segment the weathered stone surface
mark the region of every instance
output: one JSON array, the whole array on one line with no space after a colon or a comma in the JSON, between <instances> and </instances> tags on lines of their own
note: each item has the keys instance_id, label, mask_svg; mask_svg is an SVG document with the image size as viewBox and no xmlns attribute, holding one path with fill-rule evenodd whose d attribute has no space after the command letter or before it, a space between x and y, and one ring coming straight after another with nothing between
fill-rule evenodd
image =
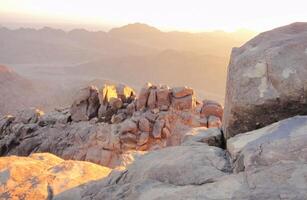
<instances>
[{"instance_id":1,"label":"weathered stone surface","mask_svg":"<svg viewBox=\"0 0 307 200\"><path fill-rule=\"evenodd\" d=\"M100 105L99 102L98 94L98 90L97 88L93 86L89 86L89 87L83 89L79 91L79 93L72 105L70 111L72 120L77 122L80 121L87 121L94 117L98 116L98 110Z\"/></svg>"},{"instance_id":2,"label":"weathered stone surface","mask_svg":"<svg viewBox=\"0 0 307 200\"><path fill-rule=\"evenodd\" d=\"M40 116L44 115L44 112L39 110L39 109L34 108L30 108L28 109L22 110L18 112L16 116L14 121L17 123L26 123L24 124L31 123L36 123L38 120Z\"/></svg>"},{"instance_id":3,"label":"weathered stone surface","mask_svg":"<svg viewBox=\"0 0 307 200\"><path fill-rule=\"evenodd\" d=\"M39 153L37 154L33 154L28 157L21 157L13 156L0 158L0 199L23 199L27 200L34 199L53 199L53 197L57 195L80 185L106 177L111 171L109 168L103 167L92 163L79 161L65 161L51 154L45 153ZM79 193L75 193L70 199L79 195Z\"/></svg>"},{"instance_id":4,"label":"weathered stone surface","mask_svg":"<svg viewBox=\"0 0 307 200\"><path fill-rule=\"evenodd\" d=\"M118 123L119 123L125 120L126 118L126 114L124 113L118 113L120 114L113 115L111 119L111 123L115 124Z\"/></svg>"},{"instance_id":5,"label":"weathered stone surface","mask_svg":"<svg viewBox=\"0 0 307 200\"><path fill-rule=\"evenodd\" d=\"M203 127L199 128L195 128L188 132L186 135L183 139L183 144L181 145L187 145L198 144L199 142L207 144L210 146L222 147L222 134L220 129L216 128L212 128L208 129Z\"/></svg>"},{"instance_id":6,"label":"weathered stone surface","mask_svg":"<svg viewBox=\"0 0 307 200\"><path fill-rule=\"evenodd\" d=\"M70 121L71 113L70 115L69 109L64 109L66 110L58 111L53 111L45 114L41 116L38 122L39 125L41 126L52 125L58 123L66 124L67 123Z\"/></svg>"},{"instance_id":7,"label":"weathered stone surface","mask_svg":"<svg viewBox=\"0 0 307 200\"><path fill-rule=\"evenodd\" d=\"M295 23L287 26L275 29L261 34L251 40L241 47L233 49L228 70L228 74L223 123L223 129L227 138L232 137L233 135L253 130L286 118L300 114L307 114L307 95L306 91L307 83L307 58L306 54L307 44L307 23Z\"/></svg>"},{"instance_id":8,"label":"weathered stone surface","mask_svg":"<svg viewBox=\"0 0 307 200\"><path fill-rule=\"evenodd\" d=\"M123 105L123 103L121 99L119 98L111 98L109 102L111 109L116 110L120 109Z\"/></svg>"},{"instance_id":9,"label":"weathered stone surface","mask_svg":"<svg viewBox=\"0 0 307 200\"><path fill-rule=\"evenodd\" d=\"M123 133L129 132L134 133L138 132L137 131L137 124L133 121L130 119L125 120L123 123L120 124L120 131L118 132Z\"/></svg>"},{"instance_id":10,"label":"weathered stone surface","mask_svg":"<svg viewBox=\"0 0 307 200\"><path fill-rule=\"evenodd\" d=\"M172 93L173 97L180 98L192 95L194 94L194 90L192 88L186 87L176 87L172 88Z\"/></svg>"},{"instance_id":11,"label":"weathered stone surface","mask_svg":"<svg viewBox=\"0 0 307 200\"><path fill-rule=\"evenodd\" d=\"M131 103L131 101L133 101L136 95L135 91L130 87L126 85L122 84L118 84L117 86L116 84L116 89L117 95L122 101L123 102L127 103Z\"/></svg>"},{"instance_id":12,"label":"weathered stone surface","mask_svg":"<svg viewBox=\"0 0 307 200\"><path fill-rule=\"evenodd\" d=\"M192 95L188 95L190 96L186 96L181 98L172 97L172 98L171 102L172 100L171 106L174 108L179 110L192 109L196 106L196 100L194 96Z\"/></svg>"},{"instance_id":13,"label":"weathered stone surface","mask_svg":"<svg viewBox=\"0 0 307 200\"><path fill-rule=\"evenodd\" d=\"M149 83L146 83L141 90L138 97L136 106L137 110L141 110L141 109L146 107L148 97L150 93L150 87L153 86Z\"/></svg>"},{"instance_id":14,"label":"weathered stone surface","mask_svg":"<svg viewBox=\"0 0 307 200\"><path fill-rule=\"evenodd\" d=\"M147 143L149 139L149 133L147 132L142 132L140 135L139 139L137 143L140 147L141 146Z\"/></svg>"},{"instance_id":15,"label":"weathered stone surface","mask_svg":"<svg viewBox=\"0 0 307 200\"><path fill-rule=\"evenodd\" d=\"M214 104L210 104L206 103L208 104L204 104L201 110L200 115L201 117L205 117L214 116L219 117L222 121L223 113L223 108L219 105Z\"/></svg>"},{"instance_id":16,"label":"weathered stone surface","mask_svg":"<svg viewBox=\"0 0 307 200\"><path fill-rule=\"evenodd\" d=\"M151 128L151 124L147 118L143 117L139 120L139 127L140 131L146 132L150 132Z\"/></svg>"},{"instance_id":17,"label":"weathered stone surface","mask_svg":"<svg viewBox=\"0 0 307 200\"><path fill-rule=\"evenodd\" d=\"M149 109L153 109L156 108L157 104L157 93L156 89L151 89L149 94L147 102L147 106Z\"/></svg>"},{"instance_id":18,"label":"weathered stone surface","mask_svg":"<svg viewBox=\"0 0 307 200\"><path fill-rule=\"evenodd\" d=\"M152 136L155 138L161 138L162 134L162 130L165 125L165 120L157 120L154 125L153 127Z\"/></svg>"},{"instance_id":19,"label":"weathered stone surface","mask_svg":"<svg viewBox=\"0 0 307 200\"><path fill-rule=\"evenodd\" d=\"M168 110L167 109L170 105L170 92L169 88L165 87L162 87L157 89L157 105L160 109L164 110Z\"/></svg>"},{"instance_id":20,"label":"weathered stone surface","mask_svg":"<svg viewBox=\"0 0 307 200\"><path fill-rule=\"evenodd\" d=\"M235 171L247 170L262 166L273 165L281 160L307 162L307 116L298 116L296 117L290 118L273 124L258 130L256 130L235 136L227 141L227 148L234 161L236 161L235 166Z\"/></svg>"},{"instance_id":21,"label":"weathered stone surface","mask_svg":"<svg viewBox=\"0 0 307 200\"><path fill-rule=\"evenodd\" d=\"M170 147L157 151L150 152L137 159L123 171L114 171L106 179L85 185L63 193L68 195L73 193L75 189L82 192L80 193L81 199L128 199L170 199L174 200L181 199L236 199L240 200L251 199L307 199L307 186L306 182L307 170L306 160L307 116L301 116L288 119L249 133L237 135L227 141L227 147L234 163L232 167L227 152L222 149L205 144L222 136L219 129L194 129L181 146ZM233 166L236 173L231 173ZM242 167L239 171L238 166Z\"/></svg>"},{"instance_id":22,"label":"weathered stone surface","mask_svg":"<svg viewBox=\"0 0 307 200\"><path fill-rule=\"evenodd\" d=\"M216 128L214 127L220 128L222 127L222 123L219 117L213 116L212 115L208 117L208 123L207 121L208 125L208 128Z\"/></svg>"}]
</instances>

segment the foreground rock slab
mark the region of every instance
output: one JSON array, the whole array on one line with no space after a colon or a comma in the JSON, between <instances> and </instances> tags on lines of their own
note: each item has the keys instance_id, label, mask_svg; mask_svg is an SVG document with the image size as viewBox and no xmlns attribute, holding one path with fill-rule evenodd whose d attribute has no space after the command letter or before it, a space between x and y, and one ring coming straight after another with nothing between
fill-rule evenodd
<instances>
[{"instance_id":1,"label":"foreground rock slab","mask_svg":"<svg viewBox=\"0 0 307 200\"><path fill-rule=\"evenodd\" d=\"M0 158L0 199L24 199L28 200L33 199L51 199L55 196L77 186L106 177L111 171L109 168L103 167L92 163L79 161L65 161L51 154L45 153L39 153L26 157L22 157L12 156ZM79 196L78 191L73 196ZM69 199L73 199L72 195Z\"/></svg>"},{"instance_id":2,"label":"foreground rock slab","mask_svg":"<svg viewBox=\"0 0 307 200\"><path fill-rule=\"evenodd\" d=\"M260 128L283 119L300 114L307 114L307 94L306 90L307 84L307 23L295 23L263 33L262 33L239 48L233 49L228 69L228 73L224 115L223 120L223 127L226 137L229 138L236 134L242 133Z\"/></svg>"},{"instance_id":3,"label":"foreground rock slab","mask_svg":"<svg viewBox=\"0 0 307 200\"><path fill-rule=\"evenodd\" d=\"M275 164L282 160L291 161L307 162L307 116L296 116L270 125L261 129L237 135L234 137L227 140L227 149L235 163L234 168L235 171L242 171Z\"/></svg>"}]
</instances>

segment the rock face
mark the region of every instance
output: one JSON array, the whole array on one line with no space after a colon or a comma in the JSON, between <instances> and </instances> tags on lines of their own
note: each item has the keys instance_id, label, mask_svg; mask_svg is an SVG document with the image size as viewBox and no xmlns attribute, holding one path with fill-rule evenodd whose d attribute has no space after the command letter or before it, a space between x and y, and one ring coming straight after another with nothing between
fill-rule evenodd
<instances>
[{"instance_id":1,"label":"rock face","mask_svg":"<svg viewBox=\"0 0 307 200\"><path fill-rule=\"evenodd\" d=\"M83 89L79 92L78 96L72 105L70 111L72 120L77 122L80 121L87 121L96 116L97 116L99 107L98 89L97 88L93 86L89 86L89 87Z\"/></svg>"},{"instance_id":2,"label":"rock face","mask_svg":"<svg viewBox=\"0 0 307 200\"><path fill-rule=\"evenodd\" d=\"M205 130L201 128L193 130L180 146L166 148L159 151L150 152L137 159L123 171L114 171L105 179L74 188L57 195L54 199L64 199L79 191L80 199L147 199L151 200L166 199L176 200L181 199L215 199L219 200L230 199L244 200L249 199L307 199L306 162L307 116L291 118L261 129L235 136L227 141L227 152L221 148L207 145L221 136L217 128Z\"/></svg>"},{"instance_id":3,"label":"rock face","mask_svg":"<svg viewBox=\"0 0 307 200\"><path fill-rule=\"evenodd\" d=\"M307 162L307 116L297 116L273 124L264 128L241 134L229 139L227 142L227 147L230 154L235 163L234 171L250 170L262 166L272 165L284 160L290 162Z\"/></svg>"},{"instance_id":4,"label":"rock face","mask_svg":"<svg viewBox=\"0 0 307 200\"><path fill-rule=\"evenodd\" d=\"M259 128L280 120L299 114L307 114L307 94L306 90L307 84L307 23L295 23L290 25L272 30L261 34L251 40L241 47L233 49L228 70L228 74L225 104L225 110L223 120L223 129L227 138L231 137L236 134L241 133Z\"/></svg>"},{"instance_id":5,"label":"rock face","mask_svg":"<svg viewBox=\"0 0 307 200\"><path fill-rule=\"evenodd\" d=\"M34 154L28 157L19 157L13 156L0 158L0 175L1 179L0 184L0 199L53 199L53 197L65 191L80 185L106 177L110 173L110 169L92 163L79 161L65 161L51 154L45 153L37 153L39 154ZM78 196L78 192L69 198L74 199L74 196Z\"/></svg>"}]
</instances>

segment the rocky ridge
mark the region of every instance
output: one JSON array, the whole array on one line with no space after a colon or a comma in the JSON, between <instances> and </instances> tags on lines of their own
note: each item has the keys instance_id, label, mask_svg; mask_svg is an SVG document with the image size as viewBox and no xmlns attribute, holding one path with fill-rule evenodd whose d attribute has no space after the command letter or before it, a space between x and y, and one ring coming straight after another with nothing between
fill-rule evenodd
<instances>
[{"instance_id":1,"label":"rocky ridge","mask_svg":"<svg viewBox=\"0 0 307 200\"><path fill-rule=\"evenodd\" d=\"M65 159L82 160L88 161L112 168L125 166L132 161L132 155L144 154L143 152L160 149L169 146L179 145L189 130L195 127L221 127L222 106L216 102L207 100L202 103L196 101L193 89L185 87L170 88L166 86L157 86L146 83L137 98L133 89L124 85L106 85L101 89L91 86L81 89L71 107L67 109L59 109L46 114L36 109L21 110L16 116L6 116L0 120L0 152L1 156L14 155L26 156L36 152L48 152Z\"/></svg>"}]
</instances>

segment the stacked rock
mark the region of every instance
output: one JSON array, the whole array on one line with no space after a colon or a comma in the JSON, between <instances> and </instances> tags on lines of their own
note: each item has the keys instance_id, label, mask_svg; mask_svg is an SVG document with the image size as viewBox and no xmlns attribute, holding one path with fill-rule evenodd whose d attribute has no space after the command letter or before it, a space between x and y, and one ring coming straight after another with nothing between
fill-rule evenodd
<instances>
[{"instance_id":1,"label":"stacked rock","mask_svg":"<svg viewBox=\"0 0 307 200\"><path fill-rule=\"evenodd\" d=\"M203 105L200 112L200 117L206 120L207 120L207 127L210 128L216 127L221 128L222 124L223 109L222 105L217 102L210 100L204 100L203 103Z\"/></svg>"},{"instance_id":2,"label":"stacked rock","mask_svg":"<svg viewBox=\"0 0 307 200\"><path fill-rule=\"evenodd\" d=\"M196 106L196 99L194 95L194 90L191 88L186 87L182 87L168 88L170 87L164 85L162 86L156 86L149 83L147 83L141 90L137 100L137 110L141 110L146 108L151 109L158 109L164 111L168 110L171 106L172 107L179 110L192 109Z\"/></svg>"}]
</instances>

